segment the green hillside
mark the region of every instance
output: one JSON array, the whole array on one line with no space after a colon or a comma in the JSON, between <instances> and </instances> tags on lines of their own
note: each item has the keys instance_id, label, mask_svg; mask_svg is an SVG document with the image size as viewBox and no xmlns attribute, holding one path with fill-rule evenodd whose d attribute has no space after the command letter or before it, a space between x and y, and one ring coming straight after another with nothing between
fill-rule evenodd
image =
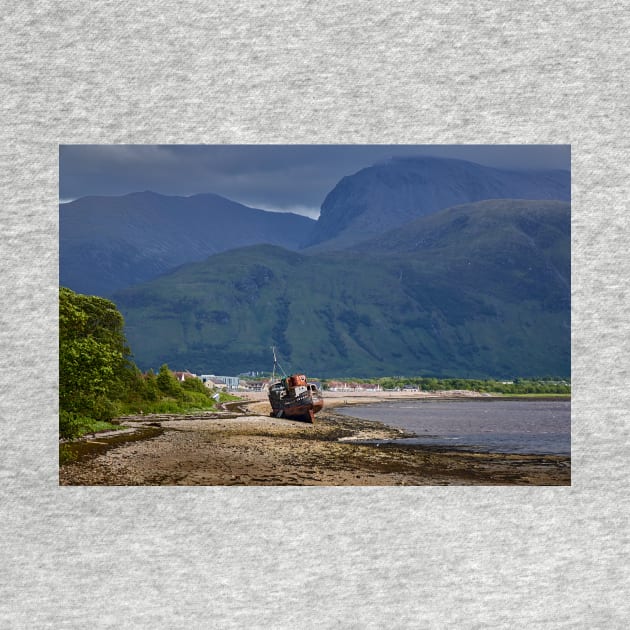
<instances>
[{"instance_id":1,"label":"green hillside","mask_svg":"<svg viewBox=\"0 0 630 630\"><path fill-rule=\"evenodd\" d=\"M113 297L127 320L126 334L140 368L157 367L165 362L174 368L206 373L234 373L271 368L270 346L275 345L284 368L321 376L414 374L484 378L570 373L570 211L567 202L489 201L450 209L423 218L355 250L319 255L303 255L272 246L255 246L215 255L200 263L189 264L152 282L126 289Z\"/></svg>"}]
</instances>

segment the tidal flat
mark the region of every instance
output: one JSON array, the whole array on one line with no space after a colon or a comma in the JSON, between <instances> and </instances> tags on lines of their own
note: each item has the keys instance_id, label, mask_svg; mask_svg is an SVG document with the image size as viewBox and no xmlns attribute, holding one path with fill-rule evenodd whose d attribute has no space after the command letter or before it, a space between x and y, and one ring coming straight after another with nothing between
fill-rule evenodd
<instances>
[{"instance_id":1,"label":"tidal flat","mask_svg":"<svg viewBox=\"0 0 630 630\"><path fill-rule=\"evenodd\" d=\"M571 485L571 460L569 456L483 453L450 450L446 448L395 443L389 441L409 436L404 431L378 422L363 420L327 409L318 414L314 425L264 416L264 403L251 404L251 412L186 416L167 416L127 419L125 424L143 431L150 427L158 429L142 439L127 439L95 436L96 450L77 446L75 457L65 457L59 472L59 485L96 485L130 486L159 485L334 486L513 485Z\"/></svg>"}]
</instances>

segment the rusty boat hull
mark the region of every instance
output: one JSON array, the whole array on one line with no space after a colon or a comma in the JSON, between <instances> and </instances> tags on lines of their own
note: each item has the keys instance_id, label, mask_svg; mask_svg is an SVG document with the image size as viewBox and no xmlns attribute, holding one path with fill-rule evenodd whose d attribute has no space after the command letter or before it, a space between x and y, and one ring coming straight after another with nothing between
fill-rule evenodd
<instances>
[{"instance_id":1,"label":"rusty boat hull","mask_svg":"<svg viewBox=\"0 0 630 630\"><path fill-rule=\"evenodd\" d=\"M272 409L271 416L312 423L314 422L314 415L323 408L324 402L320 392L316 386L307 382L305 375L292 375L269 385L269 399Z\"/></svg>"}]
</instances>

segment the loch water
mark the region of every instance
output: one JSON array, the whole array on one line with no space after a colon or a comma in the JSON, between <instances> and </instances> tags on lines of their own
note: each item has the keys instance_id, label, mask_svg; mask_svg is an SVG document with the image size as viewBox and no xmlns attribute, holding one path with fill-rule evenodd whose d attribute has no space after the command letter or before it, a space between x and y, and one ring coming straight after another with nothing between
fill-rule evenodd
<instances>
[{"instance_id":1,"label":"loch water","mask_svg":"<svg viewBox=\"0 0 630 630\"><path fill-rule=\"evenodd\" d=\"M548 454L571 455L571 400L536 400L528 399L508 400L492 398L461 400L423 400L387 402L336 409L342 414L380 422L413 433L415 437L395 440L396 443L430 445L468 451L525 454Z\"/></svg>"}]
</instances>

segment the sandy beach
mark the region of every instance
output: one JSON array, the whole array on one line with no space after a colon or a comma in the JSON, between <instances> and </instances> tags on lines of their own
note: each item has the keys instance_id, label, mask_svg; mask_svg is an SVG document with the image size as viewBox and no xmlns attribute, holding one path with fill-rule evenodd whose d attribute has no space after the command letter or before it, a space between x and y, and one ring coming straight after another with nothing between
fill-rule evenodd
<instances>
[{"instance_id":1,"label":"sandy beach","mask_svg":"<svg viewBox=\"0 0 630 630\"><path fill-rule=\"evenodd\" d=\"M221 413L205 413L189 416L148 416L125 419L124 423L136 431L118 436L96 434L71 447L70 461L60 467L59 480L61 485L318 485L322 486L387 485L570 485L570 458L562 456L489 454L449 451L441 448L383 444L377 441L405 436L401 430L335 413L335 406L381 401L392 397L347 393L327 397L325 410L318 414L314 425L269 417L269 406L263 395L251 394L245 404L233 404L231 410ZM418 393L392 392L405 398L420 397ZM376 440L376 444L362 444L360 440Z\"/></svg>"}]
</instances>

